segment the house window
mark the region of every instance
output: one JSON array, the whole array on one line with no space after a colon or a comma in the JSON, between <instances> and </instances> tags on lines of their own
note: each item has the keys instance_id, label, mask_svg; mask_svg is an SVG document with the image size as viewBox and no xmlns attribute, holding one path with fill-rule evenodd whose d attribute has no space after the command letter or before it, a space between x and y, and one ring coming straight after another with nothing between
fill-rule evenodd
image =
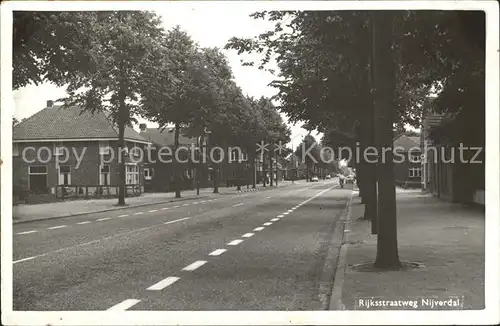
<instances>
[{"instance_id":1,"label":"house window","mask_svg":"<svg viewBox=\"0 0 500 326\"><path fill-rule=\"evenodd\" d=\"M67 165L62 165L57 169L59 170L58 183L60 185L70 185L71 183L71 167Z\"/></svg>"},{"instance_id":2,"label":"house window","mask_svg":"<svg viewBox=\"0 0 500 326\"><path fill-rule=\"evenodd\" d=\"M409 177L421 177L421 168L410 168L409 171Z\"/></svg>"},{"instance_id":3,"label":"house window","mask_svg":"<svg viewBox=\"0 0 500 326\"><path fill-rule=\"evenodd\" d=\"M419 154L411 154L411 162L414 163L420 163L422 159L421 160L421 155Z\"/></svg>"},{"instance_id":4,"label":"house window","mask_svg":"<svg viewBox=\"0 0 500 326\"><path fill-rule=\"evenodd\" d=\"M153 168L149 169L151 168L144 168L144 176L146 180L151 180L153 175Z\"/></svg>"},{"instance_id":5,"label":"house window","mask_svg":"<svg viewBox=\"0 0 500 326\"><path fill-rule=\"evenodd\" d=\"M110 166L108 165L101 165L100 168L100 176L99 181L101 186L102 185L106 186L110 185Z\"/></svg>"},{"instance_id":6,"label":"house window","mask_svg":"<svg viewBox=\"0 0 500 326\"><path fill-rule=\"evenodd\" d=\"M54 146L54 155L57 156L64 155L64 150L63 143L61 142L56 142Z\"/></svg>"},{"instance_id":7,"label":"house window","mask_svg":"<svg viewBox=\"0 0 500 326\"><path fill-rule=\"evenodd\" d=\"M111 149L110 148L109 141L104 141L99 143L99 151L100 155L109 154Z\"/></svg>"},{"instance_id":8,"label":"house window","mask_svg":"<svg viewBox=\"0 0 500 326\"><path fill-rule=\"evenodd\" d=\"M39 165L37 166L29 166L28 170L29 178L29 188L31 191L40 192L45 192L47 189L47 166L45 165Z\"/></svg>"},{"instance_id":9,"label":"house window","mask_svg":"<svg viewBox=\"0 0 500 326\"><path fill-rule=\"evenodd\" d=\"M139 184L139 179L138 166L129 164L130 165L126 165L126 184Z\"/></svg>"},{"instance_id":10,"label":"house window","mask_svg":"<svg viewBox=\"0 0 500 326\"><path fill-rule=\"evenodd\" d=\"M13 143L12 148L12 152L13 156L19 156L19 144L17 143Z\"/></svg>"}]
</instances>

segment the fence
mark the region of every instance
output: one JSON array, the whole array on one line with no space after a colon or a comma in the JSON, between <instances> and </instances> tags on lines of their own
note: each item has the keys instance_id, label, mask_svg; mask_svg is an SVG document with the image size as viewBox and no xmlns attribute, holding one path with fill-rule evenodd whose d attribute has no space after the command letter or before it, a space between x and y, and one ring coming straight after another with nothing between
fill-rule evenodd
<instances>
[{"instance_id":1,"label":"fence","mask_svg":"<svg viewBox=\"0 0 500 326\"><path fill-rule=\"evenodd\" d=\"M119 186L85 185L60 185L55 187L55 194L57 198L63 200L67 199L90 198L111 198L118 197L119 190ZM125 197L131 197L140 196L142 192L141 184L125 185Z\"/></svg>"}]
</instances>

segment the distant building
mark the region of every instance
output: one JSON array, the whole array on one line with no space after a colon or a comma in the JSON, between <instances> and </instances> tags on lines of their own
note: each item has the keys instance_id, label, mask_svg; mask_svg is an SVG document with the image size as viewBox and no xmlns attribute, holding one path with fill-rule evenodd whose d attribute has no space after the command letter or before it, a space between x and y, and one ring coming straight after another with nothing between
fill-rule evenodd
<instances>
[{"instance_id":1,"label":"distant building","mask_svg":"<svg viewBox=\"0 0 500 326\"><path fill-rule=\"evenodd\" d=\"M394 162L394 172L396 185L406 188L408 187L417 188L421 187L421 178L422 174L421 161L420 137L402 135L393 141L393 148L395 149Z\"/></svg>"},{"instance_id":2,"label":"distant building","mask_svg":"<svg viewBox=\"0 0 500 326\"><path fill-rule=\"evenodd\" d=\"M13 127L13 150L14 188L29 192L31 194L51 194L60 197L65 191L67 196L90 195L105 191L108 195L116 195L119 182L118 145L118 129L103 111L89 112L84 112L78 107L63 108L48 100L47 107ZM133 147L144 148L150 143L130 127L125 127L125 134L126 150L125 154L126 174L126 185L138 187L142 190L144 185L143 170L143 163L138 156L139 151L132 151ZM78 157L81 157L81 163L77 167Z\"/></svg>"}]
</instances>

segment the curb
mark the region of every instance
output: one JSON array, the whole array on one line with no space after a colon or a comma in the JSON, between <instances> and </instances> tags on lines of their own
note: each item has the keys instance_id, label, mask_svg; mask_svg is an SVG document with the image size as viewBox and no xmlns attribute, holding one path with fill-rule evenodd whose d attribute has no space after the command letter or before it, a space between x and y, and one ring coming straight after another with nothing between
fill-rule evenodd
<instances>
[{"instance_id":1,"label":"curb","mask_svg":"<svg viewBox=\"0 0 500 326\"><path fill-rule=\"evenodd\" d=\"M333 285L334 278L338 264L338 259L342 242L343 226L341 222L345 213L345 207L341 212L336 215L328 228L328 234L332 235L330 240L328 243L328 248L325 257L325 263L321 274L320 281L319 295L322 305L322 310L329 310L330 296Z\"/></svg>"},{"instance_id":2,"label":"curb","mask_svg":"<svg viewBox=\"0 0 500 326\"><path fill-rule=\"evenodd\" d=\"M65 218L93 214L119 210L132 208L136 208L141 207L167 203L191 200L196 200L202 198L209 197L209 195L201 195L194 198L184 198L162 201L149 203L134 205L119 207L93 211L88 212L71 214L60 216L56 216L44 218L40 218L28 220L13 221L13 224L20 224L39 221Z\"/></svg>"},{"instance_id":3,"label":"curb","mask_svg":"<svg viewBox=\"0 0 500 326\"><path fill-rule=\"evenodd\" d=\"M359 193L353 190L346 205L345 218L340 220L339 222L345 221L342 223L341 240L341 245L338 257L337 258L337 264L334 277L332 291L330 296L330 300L328 310L345 310L345 306L342 301L342 297L343 285L347 264L347 256L348 244L347 244L349 235L347 231L349 230L351 222L351 209L352 201L354 194Z\"/></svg>"}]
</instances>

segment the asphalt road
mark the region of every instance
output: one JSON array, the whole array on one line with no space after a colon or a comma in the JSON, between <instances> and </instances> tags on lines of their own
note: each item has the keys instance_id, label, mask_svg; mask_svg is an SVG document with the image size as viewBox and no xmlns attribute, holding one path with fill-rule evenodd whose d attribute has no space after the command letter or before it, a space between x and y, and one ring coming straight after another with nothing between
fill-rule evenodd
<instances>
[{"instance_id":1,"label":"asphalt road","mask_svg":"<svg viewBox=\"0 0 500 326\"><path fill-rule=\"evenodd\" d=\"M337 181L321 181L317 183L304 183L276 189L235 195L221 195L203 199L168 203L68 218L42 221L14 225L13 238L13 272L14 310L223 310L322 310L319 292L326 256L337 220L344 209L350 190L338 188Z\"/></svg>"}]
</instances>

